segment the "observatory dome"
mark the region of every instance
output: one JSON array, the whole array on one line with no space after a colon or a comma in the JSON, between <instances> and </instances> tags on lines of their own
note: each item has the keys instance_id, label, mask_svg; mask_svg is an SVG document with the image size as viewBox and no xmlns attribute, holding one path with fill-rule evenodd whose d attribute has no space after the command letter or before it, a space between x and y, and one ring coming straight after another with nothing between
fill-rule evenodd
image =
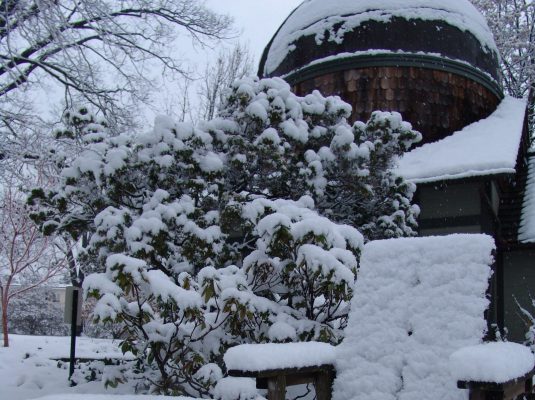
<instances>
[{"instance_id":1,"label":"observatory dome","mask_svg":"<svg viewBox=\"0 0 535 400\"><path fill-rule=\"evenodd\" d=\"M493 36L484 18L469 0L304 0L283 23L265 49L260 64L259 75L265 77L279 76L287 80L298 95L305 95L318 88L324 95L338 95L353 107L352 120L366 120L374 110L397 111L423 134L423 143L439 140L478 120L488 117L496 108L503 96L500 80L499 55Z\"/></svg>"},{"instance_id":2,"label":"observatory dome","mask_svg":"<svg viewBox=\"0 0 535 400\"><path fill-rule=\"evenodd\" d=\"M419 65L452 71L480 82L499 95L501 91L497 83L499 79L499 58L493 36L484 18L469 0L306 0L295 9L282 25L266 48L261 61L259 75L264 76L283 76L291 83L327 71L342 70L357 66L388 66Z\"/></svg>"}]
</instances>

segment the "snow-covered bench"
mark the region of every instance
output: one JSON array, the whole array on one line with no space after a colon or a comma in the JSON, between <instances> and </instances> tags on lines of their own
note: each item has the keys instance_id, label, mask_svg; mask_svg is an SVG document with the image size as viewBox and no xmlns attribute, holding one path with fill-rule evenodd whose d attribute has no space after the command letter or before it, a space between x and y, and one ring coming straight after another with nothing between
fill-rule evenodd
<instances>
[{"instance_id":1,"label":"snow-covered bench","mask_svg":"<svg viewBox=\"0 0 535 400\"><path fill-rule=\"evenodd\" d=\"M533 355L529 348L515 343L501 342L503 343L488 343L464 348L459 350L450 356L450 367L453 374L458 380L457 384L460 389L468 389L470 393L469 400L504 399L514 399L522 395L533 393L533 377L535 373ZM533 395L528 397L533 398Z\"/></svg>"},{"instance_id":2,"label":"snow-covered bench","mask_svg":"<svg viewBox=\"0 0 535 400\"><path fill-rule=\"evenodd\" d=\"M334 365L336 360L336 348L328 344L313 342L306 343L269 344L247 345L237 346L228 350L224 357L225 363L230 376L256 378L257 389L268 389L268 400L284 400L287 386L306 384L314 384L317 400L331 400L332 386L335 375Z\"/></svg>"},{"instance_id":3,"label":"snow-covered bench","mask_svg":"<svg viewBox=\"0 0 535 400\"><path fill-rule=\"evenodd\" d=\"M335 359L325 372L336 371L332 394L333 400L432 400L465 400L470 393L470 399L510 398L520 385L515 379L523 379L524 391L530 378L525 365L519 369L523 372L506 382L497 383L508 390L491 393L472 379L456 376L450 369L450 356L460 349L481 344L487 327L484 314L489 304L487 291L492 272L494 244L492 238L484 235L453 235L442 237L400 239L371 242L365 246L344 341L328 354ZM285 384L296 382L290 378L296 372L314 371L317 375L326 363L322 358L314 359L307 351L295 353L288 344L240 346L227 352L225 362L231 374L257 377L257 387L268 387L268 400L284 399ZM523 349L526 363L533 367L533 357L528 349ZM321 384L318 391L322 399L328 399ZM482 368L490 368L484 362ZM267 373L271 378L266 381Z\"/></svg>"}]
</instances>

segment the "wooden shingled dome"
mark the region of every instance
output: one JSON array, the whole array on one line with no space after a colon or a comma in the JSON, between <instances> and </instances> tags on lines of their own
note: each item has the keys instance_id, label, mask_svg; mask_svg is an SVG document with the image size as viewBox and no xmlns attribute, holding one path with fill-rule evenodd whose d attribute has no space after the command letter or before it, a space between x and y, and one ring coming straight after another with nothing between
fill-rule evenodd
<instances>
[{"instance_id":1,"label":"wooden shingled dome","mask_svg":"<svg viewBox=\"0 0 535 400\"><path fill-rule=\"evenodd\" d=\"M266 48L261 61L259 74L264 77L281 76L292 84L297 94L304 95L317 88L325 95L339 95L353 106L353 120L366 120L374 110L397 111L424 135L423 143L436 141L476 121L487 117L495 110L503 95L500 85L499 60L493 39L484 19L467 0L445 1L439 0L384 0L379 3L373 0L305 0L284 22Z\"/></svg>"}]
</instances>

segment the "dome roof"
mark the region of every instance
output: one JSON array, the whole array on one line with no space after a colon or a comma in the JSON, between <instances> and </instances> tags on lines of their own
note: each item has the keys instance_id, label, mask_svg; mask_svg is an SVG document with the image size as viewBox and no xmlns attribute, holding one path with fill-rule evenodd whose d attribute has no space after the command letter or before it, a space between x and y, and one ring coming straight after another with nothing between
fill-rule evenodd
<instances>
[{"instance_id":1,"label":"dome roof","mask_svg":"<svg viewBox=\"0 0 535 400\"><path fill-rule=\"evenodd\" d=\"M295 9L282 25L266 48L261 61L259 74L263 76L281 76L293 83L304 74L309 77L322 72L365 66L421 66L456 72L478 81L501 95L501 91L497 83L500 77L498 51L491 32L484 18L468 0L306 0Z\"/></svg>"}]
</instances>

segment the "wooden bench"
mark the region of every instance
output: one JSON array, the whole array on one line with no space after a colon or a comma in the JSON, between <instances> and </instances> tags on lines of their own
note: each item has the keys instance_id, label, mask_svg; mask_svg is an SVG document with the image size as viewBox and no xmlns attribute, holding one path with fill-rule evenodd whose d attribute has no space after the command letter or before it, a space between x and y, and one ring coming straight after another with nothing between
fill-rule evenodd
<instances>
[{"instance_id":1,"label":"wooden bench","mask_svg":"<svg viewBox=\"0 0 535 400\"><path fill-rule=\"evenodd\" d=\"M322 365L302 368L273 369L255 372L248 371L232 370L227 371L230 377L247 377L256 379L256 387L259 389L267 389L268 393L267 396L268 400L285 400L286 388L290 386L305 384L313 384L315 388L317 400L331 400L332 392L332 387L336 373L333 365Z\"/></svg>"},{"instance_id":2,"label":"wooden bench","mask_svg":"<svg viewBox=\"0 0 535 400\"><path fill-rule=\"evenodd\" d=\"M533 393L533 377L535 374L535 369L522 377L503 383L480 382L468 381L457 381L457 387L461 389L469 389L469 400L508 400L523 399L522 394L526 400L535 399L535 395Z\"/></svg>"}]
</instances>

